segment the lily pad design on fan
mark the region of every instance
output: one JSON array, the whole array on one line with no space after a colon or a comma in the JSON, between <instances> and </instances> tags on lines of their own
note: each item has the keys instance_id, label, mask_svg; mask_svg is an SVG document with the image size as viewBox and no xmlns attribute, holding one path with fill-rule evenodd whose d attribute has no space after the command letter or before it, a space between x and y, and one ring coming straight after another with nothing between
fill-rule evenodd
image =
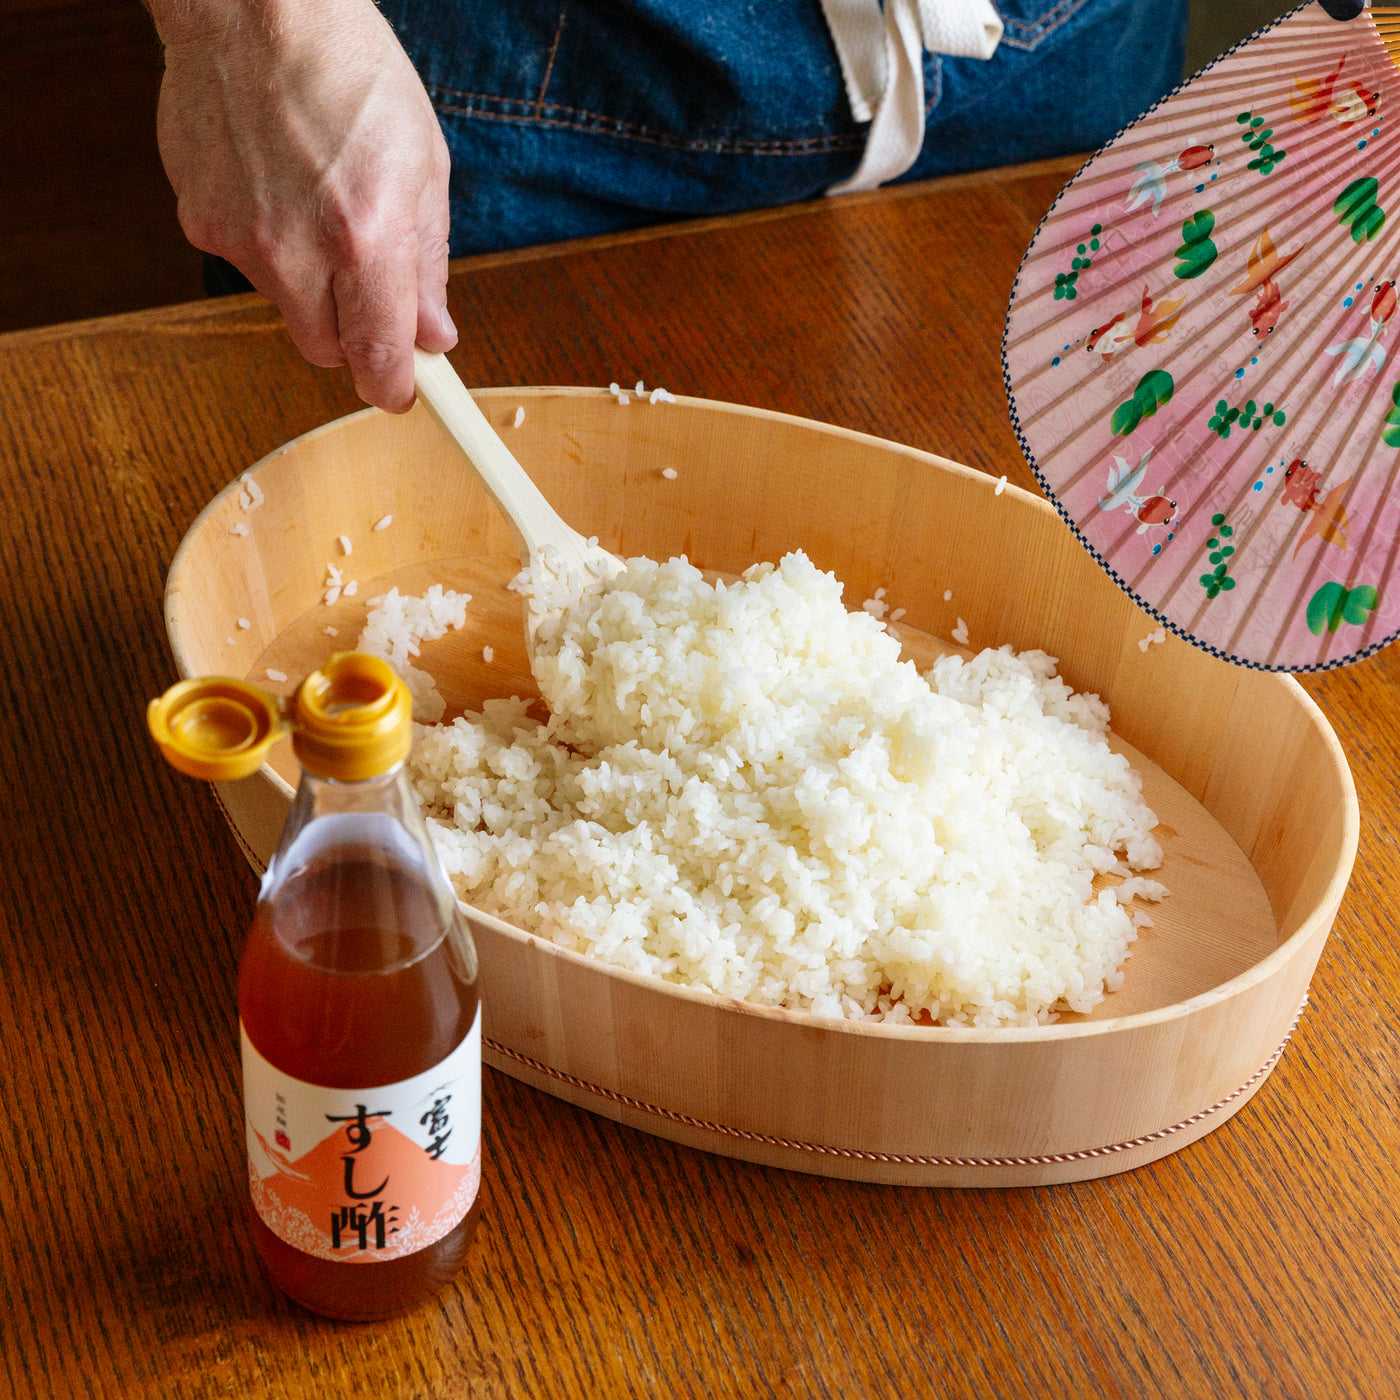
<instances>
[{"instance_id":1,"label":"lily pad design on fan","mask_svg":"<svg viewBox=\"0 0 1400 1400\"><path fill-rule=\"evenodd\" d=\"M1392 406L1387 412L1384 419L1385 425L1381 433L1381 441L1391 448L1400 448L1400 381L1397 381L1391 391Z\"/></svg>"},{"instance_id":2,"label":"lily pad design on fan","mask_svg":"<svg viewBox=\"0 0 1400 1400\"><path fill-rule=\"evenodd\" d=\"M1110 421L1110 429L1114 435L1126 437L1132 433L1144 418L1155 415L1158 409L1170 401L1175 391L1174 379L1166 370L1157 369L1148 372L1139 381L1131 398L1120 403L1113 411Z\"/></svg>"},{"instance_id":3,"label":"lily pad design on fan","mask_svg":"<svg viewBox=\"0 0 1400 1400\"><path fill-rule=\"evenodd\" d=\"M1324 630L1335 633L1343 623L1357 626L1363 626L1379 602L1379 593L1373 585L1365 584L1350 588L1335 580L1325 584L1314 593L1307 606L1307 620L1310 631L1320 636Z\"/></svg>"},{"instance_id":4,"label":"lily pad design on fan","mask_svg":"<svg viewBox=\"0 0 1400 1400\"><path fill-rule=\"evenodd\" d=\"M1218 251L1210 236L1215 226L1215 215L1209 210L1199 210L1187 218L1182 225L1182 244L1174 251L1177 265L1174 271L1176 277L1183 279L1192 279L1207 271L1215 262Z\"/></svg>"},{"instance_id":5,"label":"lily pad design on fan","mask_svg":"<svg viewBox=\"0 0 1400 1400\"><path fill-rule=\"evenodd\" d=\"M1254 155L1246 168L1258 171L1261 176L1268 176L1286 156L1286 150L1270 144L1270 139L1274 134L1273 128L1265 128L1265 119L1256 115L1250 110L1237 115L1236 121L1245 128L1240 138Z\"/></svg>"},{"instance_id":6,"label":"lily pad design on fan","mask_svg":"<svg viewBox=\"0 0 1400 1400\"><path fill-rule=\"evenodd\" d=\"M1353 241L1358 244L1373 238L1379 233L1385 221L1385 213L1377 201L1379 182L1373 175L1352 180L1334 200L1333 210L1344 226L1349 227Z\"/></svg>"}]
</instances>

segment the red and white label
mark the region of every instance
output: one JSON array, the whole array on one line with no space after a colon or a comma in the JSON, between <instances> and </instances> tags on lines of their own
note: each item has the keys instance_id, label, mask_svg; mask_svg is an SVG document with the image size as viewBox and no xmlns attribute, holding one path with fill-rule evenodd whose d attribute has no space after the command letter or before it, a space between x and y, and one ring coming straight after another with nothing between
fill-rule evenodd
<instances>
[{"instance_id":1,"label":"red and white label","mask_svg":"<svg viewBox=\"0 0 1400 1400\"><path fill-rule=\"evenodd\" d=\"M370 1089L336 1089L310 1084L281 1072L261 1056L240 1024L250 1185L257 1214L274 1234L296 1249L319 1258L353 1263L389 1260L415 1253L442 1238L460 1223L477 1196L480 1182L481 1068L479 1011L470 1032L446 1060L412 1079Z\"/></svg>"}]
</instances>

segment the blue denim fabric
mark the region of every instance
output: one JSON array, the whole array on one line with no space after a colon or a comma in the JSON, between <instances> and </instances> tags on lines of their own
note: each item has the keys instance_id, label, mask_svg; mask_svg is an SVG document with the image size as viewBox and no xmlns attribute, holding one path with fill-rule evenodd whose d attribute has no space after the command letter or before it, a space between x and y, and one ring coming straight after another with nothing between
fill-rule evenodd
<instances>
[{"instance_id":1,"label":"blue denim fabric","mask_svg":"<svg viewBox=\"0 0 1400 1400\"><path fill-rule=\"evenodd\" d=\"M678 218L783 204L817 195L857 167L867 131L850 113L836 55L818 0L379 0L425 82L452 152L453 256L593 234ZM924 150L906 180L1097 148L1181 79L1187 0L998 0L1006 34L990 62L924 55L928 115Z\"/></svg>"}]
</instances>

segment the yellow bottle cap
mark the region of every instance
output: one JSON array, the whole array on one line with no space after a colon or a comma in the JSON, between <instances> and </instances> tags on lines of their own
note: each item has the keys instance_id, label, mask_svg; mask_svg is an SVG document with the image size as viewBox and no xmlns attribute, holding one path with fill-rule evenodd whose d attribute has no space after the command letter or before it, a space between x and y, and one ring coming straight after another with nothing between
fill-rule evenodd
<instances>
[{"instance_id":1,"label":"yellow bottle cap","mask_svg":"<svg viewBox=\"0 0 1400 1400\"><path fill-rule=\"evenodd\" d=\"M182 681L148 704L147 727L167 761L184 774L207 780L229 780L248 776L259 769L269 749L287 728L282 698L231 677L208 677Z\"/></svg>"},{"instance_id":2,"label":"yellow bottle cap","mask_svg":"<svg viewBox=\"0 0 1400 1400\"><path fill-rule=\"evenodd\" d=\"M354 782L381 774L406 758L412 744L411 698L405 684L382 659L348 651L333 655L286 699L236 678L210 677L182 681L148 704L147 726L167 761L181 772L205 780L232 780L256 773L276 740L291 730L294 753L305 768L318 776Z\"/></svg>"},{"instance_id":3,"label":"yellow bottle cap","mask_svg":"<svg viewBox=\"0 0 1400 1400\"><path fill-rule=\"evenodd\" d=\"M335 654L303 681L291 700L294 753L305 768L316 775L343 781L358 781L379 775L408 757L412 742L412 700L406 685L385 661L363 653L344 652Z\"/></svg>"}]
</instances>

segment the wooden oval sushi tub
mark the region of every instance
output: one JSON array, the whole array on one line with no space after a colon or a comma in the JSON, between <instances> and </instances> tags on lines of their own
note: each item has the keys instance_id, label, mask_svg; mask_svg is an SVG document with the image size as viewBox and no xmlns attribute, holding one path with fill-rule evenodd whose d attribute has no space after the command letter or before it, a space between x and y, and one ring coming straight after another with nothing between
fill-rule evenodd
<instances>
[{"instance_id":1,"label":"wooden oval sushi tub","mask_svg":"<svg viewBox=\"0 0 1400 1400\"><path fill-rule=\"evenodd\" d=\"M1126 962L1124 984L1090 1014L1027 1030L883 1026L761 1008L616 970L468 908L482 964L486 1062L549 1093L657 1136L755 1162L880 1183L964 1186L1040 1184L1102 1176L1164 1157L1221 1124L1248 1101L1283 1053L1351 872L1359 818L1349 769L1326 719L1292 678L1230 666L1175 638L1144 644L1156 626L1092 561L1043 500L930 454L803 419L702 400L620 405L607 391L569 388L480 390L476 399L566 521L621 555L685 556L702 569L731 574L799 548L843 581L848 607L885 588L910 655L926 660L964 619L971 644L1048 650L1071 686L1102 695L1159 816L1166 861L1158 877L1172 890ZM532 694L518 595L505 589L519 562L505 521L425 411L398 418L366 409L281 446L213 500L192 526L170 567L166 599L167 630L180 674L235 674L284 691L334 649L354 645L370 599L390 588L419 594L434 581L473 594L466 627L424 647L418 664L433 673L452 715L495 695ZM247 859L261 871L275 846L297 775L288 750L251 778L218 791ZM353 598L324 603L328 563L359 584Z\"/></svg>"}]
</instances>

